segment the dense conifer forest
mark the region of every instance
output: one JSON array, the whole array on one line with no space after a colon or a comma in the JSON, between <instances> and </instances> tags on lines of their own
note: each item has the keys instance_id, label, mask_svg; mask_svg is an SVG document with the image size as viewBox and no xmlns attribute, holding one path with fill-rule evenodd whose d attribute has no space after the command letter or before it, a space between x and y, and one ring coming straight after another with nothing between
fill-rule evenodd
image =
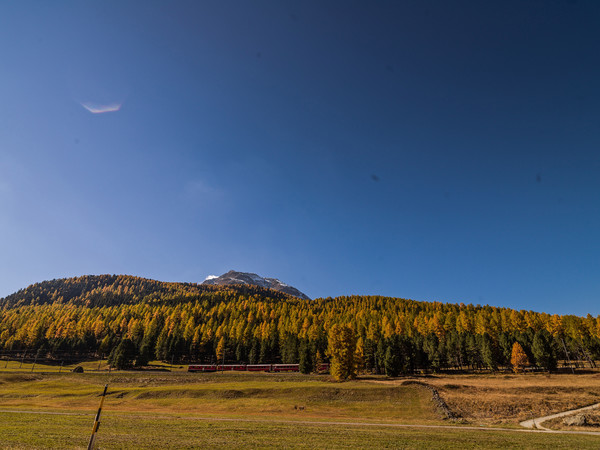
<instances>
[{"instance_id":1,"label":"dense conifer forest","mask_svg":"<svg viewBox=\"0 0 600 450\"><path fill-rule=\"evenodd\" d=\"M48 281L32 285L0 300L0 353L14 355L27 354L46 359L58 359L68 355L81 358L108 356L119 366L143 366L155 359L180 363L221 361L247 363L299 363L303 372L310 372L318 363L328 361L331 355L333 340L331 330L344 330L344 339L352 341L354 370L394 375L419 371L474 370L511 368L511 358L515 342L523 348L529 367L552 371L565 362L593 366L600 357L600 317L562 316L487 306L425 302L375 296L356 296L308 300L302 300L276 291L250 286L210 286L188 283L161 282L132 276L98 275Z\"/></svg>"}]
</instances>

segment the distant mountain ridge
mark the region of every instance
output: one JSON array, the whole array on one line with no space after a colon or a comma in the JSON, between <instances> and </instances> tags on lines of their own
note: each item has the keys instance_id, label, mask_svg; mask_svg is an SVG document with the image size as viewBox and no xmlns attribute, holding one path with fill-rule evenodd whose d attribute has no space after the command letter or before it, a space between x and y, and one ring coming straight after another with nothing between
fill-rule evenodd
<instances>
[{"instance_id":1,"label":"distant mountain ridge","mask_svg":"<svg viewBox=\"0 0 600 450\"><path fill-rule=\"evenodd\" d=\"M206 285L252 285L275 290L306 300L310 300L310 298L296 288L288 285L275 278L265 278L253 273L240 272L231 270L230 271L220 276L209 275L206 280L201 284Z\"/></svg>"},{"instance_id":2,"label":"distant mountain ridge","mask_svg":"<svg viewBox=\"0 0 600 450\"><path fill-rule=\"evenodd\" d=\"M301 357L313 362L327 355L330 339L338 339L342 327L364 342L362 357L366 370L381 371L382 355L397 355L395 369L408 374L449 369L463 371L511 369L513 348L519 343L532 366L554 371L563 358L589 362L591 367L600 359L600 317L563 316L499 307L429 302L378 296L351 296L306 300L259 284L284 288L283 283L256 275L232 271L221 277L211 277L206 284L165 282L124 275L93 275L45 281L31 285L0 300L0 347L14 356L41 355L59 361L65 354L92 358L101 354L114 356L123 342L135 349L136 363L143 367L151 360L186 362L214 362L219 346L225 347L223 358L232 363L270 364L282 362L298 365Z\"/></svg>"},{"instance_id":3,"label":"distant mountain ridge","mask_svg":"<svg viewBox=\"0 0 600 450\"><path fill-rule=\"evenodd\" d=\"M251 284L225 285L204 285L195 283L165 282L127 275L86 275L77 277L49 280L33 284L5 297L0 299L0 309L24 306L32 306L50 304L67 304L91 307L113 306L143 303L149 303L156 304L186 302L192 299L209 298L216 301L225 300L229 295L240 296L256 296L266 300L281 301L293 298L290 294Z\"/></svg>"}]
</instances>

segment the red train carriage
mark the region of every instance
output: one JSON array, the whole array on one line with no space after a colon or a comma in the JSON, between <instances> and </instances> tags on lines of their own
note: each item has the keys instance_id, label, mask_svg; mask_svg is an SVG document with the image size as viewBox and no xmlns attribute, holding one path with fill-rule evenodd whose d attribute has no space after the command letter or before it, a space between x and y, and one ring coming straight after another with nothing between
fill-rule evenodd
<instances>
[{"instance_id":1,"label":"red train carriage","mask_svg":"<svg viewBox=\"0 0 600 450\"><path fill-rule=\"evenodd\" d=\"M299 372L299 364L254 364L250 365L238 364L229 364L223 365L207 364L188 365L188 372L206 372L229 371L240 371L263 372ZM330 365L327 363L320 363L317 369L318 372L328 372Z\"/></svg>"},{"instance_id":2,"label":"red train carriage","mask_svg":"<svg viewBox=\"0 0 600 450\"><path fill-rule=\"evenodd\" d=\"M265 372L270 372L271 370L272 365L268 364L255 364L251 365L246 365L246 371Z\"/></svg>"},{"instance_id":3,"label":"red train carriage","mask_svg":"<svg viewBox=\"0 0 600 450\"><path fill-rule=\"evenodd\" d=\"M320 363L317 369L318 372L328 372L330 367L330 364L328 363Z\"/></svg>"},{"instance_id":4,"label":"red train carriage","mask_svg":"<svg viewBox=\"0 0 600 450\"><path fill-rule=\"evenodd\" d=\"M217 371L246 371L246 365L239 365L241 364L236 365L232 364L227 364L229 365L217 365Z\"/></svg>"},{"instance_id":5,"label":"red train carriage","mask_svg":"<svg viewBox=\"0 0 600 450\"><path fill-rule=\"evenodd\" d=\"M272 367L271 371L276 372L299 372L299 365L297 364L273 364Z\"/></svg>"}]
</instances>

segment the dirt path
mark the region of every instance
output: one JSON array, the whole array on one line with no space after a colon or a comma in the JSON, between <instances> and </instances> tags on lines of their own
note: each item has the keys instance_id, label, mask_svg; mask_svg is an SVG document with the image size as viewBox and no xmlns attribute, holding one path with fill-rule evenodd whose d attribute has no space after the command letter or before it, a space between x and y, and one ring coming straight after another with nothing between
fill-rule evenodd
<instances>
[{"instance_id":1,"label":"dirt path","mask_svg":"<svg viewBox=\"0 0 600 450\"><path fill-rule=\"evenodd\" d=\"M545 431L555 431L542 426L543 422L553 419L563 417L581 412L590 410L595 409L600 407L600 403L598 403L593 405L563 412L547 416L532 419L521 422L520 421L520 425L526 428L533 429L537 429ZM593 434L600 434L600 433L596 432Z\"/></svg>"},{"instance_id":2,"label":"dirt path","mask_svg":"<svg viewBox=\"0 0 600 450\"><path fill-rule=\"evenodd\" d=\"M362 422L330 421L288 420L281 419L241 418L215 417L188 416L158 414L154 417L158 419L189 420L220 422L235 422L274 423L304 425L317 425L340 426L363 427L377 427L407 429L432 429L463 430L487 432L503 432L569 434L591 435L600 436L600 432L574 431L527 428L509 428L478 426L448 425L405 424ZM63 415L95 415L90 413L60 412L46 411L0 409L0 413ZM126 416L140 416L137 414L131 413ZM145 413L142 417L149 417Z\"/></svg>"}]
</instances>

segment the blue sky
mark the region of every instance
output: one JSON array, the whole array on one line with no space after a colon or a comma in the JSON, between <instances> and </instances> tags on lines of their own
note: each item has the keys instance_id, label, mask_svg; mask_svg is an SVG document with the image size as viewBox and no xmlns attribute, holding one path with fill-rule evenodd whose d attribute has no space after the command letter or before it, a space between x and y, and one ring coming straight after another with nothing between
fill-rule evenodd
<instances>
[{"instance_id":1,"label":"blue sky","mask_svg":"<svg viewBox=\"0 0 600 450\"><path fill-rule=\"evenodd\" d=\"M0 277L0 297L40 280L87 274L124 273L164 280L201 282L207 275L234 269L276 277L313 297L359 294L376 294L423 300L487 304L555 313L600 314L600 87L600 4L593 1L548 1L248 2L188 1L4 2L0 7ZM94 114L83 106L111 107L116 111Z\"/></svg>"}]
</instances>

